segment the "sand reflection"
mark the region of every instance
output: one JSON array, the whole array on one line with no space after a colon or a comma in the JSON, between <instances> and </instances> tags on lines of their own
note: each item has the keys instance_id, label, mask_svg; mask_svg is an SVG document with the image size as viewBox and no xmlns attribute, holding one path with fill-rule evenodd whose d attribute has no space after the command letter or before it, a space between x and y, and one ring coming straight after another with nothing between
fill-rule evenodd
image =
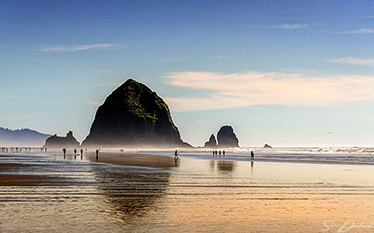
<instances>
[{"instance_id":1,"label":"sand reflection","mask_svg":"<svg viewBox=\"0 0 374 233\"><path fill-rule=\"evenodd\" d=\"M128 154L118 155L104 154L99 157L99 162L110 162L113 166L108 165L104 167L93 165L92 168L93 174L98 182L97 188L105 197L105 201L111 209L113 214L122 219L127 223L132 220L136 221L140 218L146 216L148 211L155 211L157 208L158 199L163 198L169 185L170 170L179 166L179 159L175 159L171 157L161 156L135 155ZM97 160L92 156L88 158L92 161Z\"/></svg>"},{"instance_id":2,"label":"sand reflection","mask_svg":"<svg viewBox=\"0 0 374 233\"><path fill-rule=\"evenodd\" d=\"M218 171L225 173L232 173L234 171L235 163L234 161L218 161L217 163L217 167Z\"/></svg>"}]
</instances>

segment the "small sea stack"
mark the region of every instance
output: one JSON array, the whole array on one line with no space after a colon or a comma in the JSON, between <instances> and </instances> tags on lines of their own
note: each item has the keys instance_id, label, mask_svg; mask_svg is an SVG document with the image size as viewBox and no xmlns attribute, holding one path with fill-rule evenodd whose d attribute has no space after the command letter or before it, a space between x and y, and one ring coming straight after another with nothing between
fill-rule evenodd
<instances>
[{"instance_id":1,"label":"small sea stack","mask_svg":"<svg viewBox=\"0 0 374 233\"><path fill-rule=\"evenodd\" d=\"M217 148L217 144L216 139L214 135L215 134L212 134L209 139L210 140L206 142L204 146L206 148Z\"/></svg>"},{"instance_id":2,"label":"small sea stack","mask_svg":"<svg viewBox=\"0 0 374 233\"><path fill-rule=\"evenodd\" d=\"M239 141L237 137L234 132L233 128L230 126L226 125L221 127L217 134L218 146L218 147L222 148L226 148L239 147Z\"/></svg>"},{"instance_id":3,"label":"small sea stack","mask_svg":"<svg viewBox=\"0 0 374 233\"><path fill-rule=\"evenodd\" d=\"M56 135L56 134L48 138L47 138L45 143L44 148L75 148L79 147L79 143L73 135L73 131L69 131L66 136L67 137L60 137Z\"/></svg>"}]
</instances>

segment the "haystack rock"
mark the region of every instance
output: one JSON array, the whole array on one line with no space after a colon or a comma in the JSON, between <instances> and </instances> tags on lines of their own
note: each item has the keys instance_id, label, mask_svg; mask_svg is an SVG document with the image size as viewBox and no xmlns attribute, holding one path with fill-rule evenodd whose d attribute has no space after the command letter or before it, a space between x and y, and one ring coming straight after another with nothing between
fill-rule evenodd
<instances>
[{"instance_id":1,"label":"haystack rock","mask_svg":"<svg viewBox=\"0 0 374 233\"><path fill-rule=\"evenodd\" d=\"M56 135L56 134L46 139L46 141L44 147L47 148L74 148L79 147L79 142L76 140L71 131L69 131L66 136L67 137L60 137Z\"/></svg>"},{"instance_id":2,"label":"haystack rock","mask_svg":"<svg viewBox=\"0 0 374 233\"><path fill-rule=\"evenodd\" d=\"M109 95L103 104L98 109L89 134L82 144L82 146L87 147L99 146L102 147L155 147L159 148L184 147L192 147L182 141L178 129L173 123L168 106L157 94L144 85L132 79L129 79Z\"/></svg>"},{"instance_id":3,"label":"haystack rock","mask_svg":"<svg viewBox=\"0 0 374 233\"><path fill-rule=\"evenodd\" d=\"M239 141L234 132L232 127L230 126L222 126L217 134L218 146L218 147L222 148L226 148L239 147Z\"/></svg>"},{"instance_id":4,"label":"haystack rock","mask_svg":"<svg viewBox=\"0 0 374 233\"><path fill-rule=\"evenodd\" d=\"M208 142L206 142L204 147L207 148L216 148L217 146L216 138L215 137L213 133L210 137Z\"/></svg>"}]
</instances>

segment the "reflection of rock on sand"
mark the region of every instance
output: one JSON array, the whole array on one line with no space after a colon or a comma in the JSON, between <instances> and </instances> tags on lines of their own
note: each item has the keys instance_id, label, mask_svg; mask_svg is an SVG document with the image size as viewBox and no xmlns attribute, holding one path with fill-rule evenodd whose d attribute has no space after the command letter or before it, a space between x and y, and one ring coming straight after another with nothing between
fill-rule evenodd
<instances>
[{"instance_id":1,"label":"reflection of rock on sand","mask_svg":"<svg viewBox=\"0 0 374 233\"><path fill-rule=\"evenodd\" d=\"M167 187L168 187L170 174L164 170L152 168L164 168L169 169L173 167L179 166L179 162L175 162L174 158L163 156L133 155L117 155L104 154L99 157L99 161L108 162L115 164L127 165L132 167L127 167L123 166L113 167L108 170L108 167L92 166L93 173L98 183L97 189L104 194L104 196L108 201L111 210L113 210L113 214L118 215L126 221L131 220L136 221L137 218L146 216L147 212L157 208L157 200L163 196ZM132 166L140 166L138 168ZM148 169L143 167L149 167Z\"/></svg>"},{"instance_id":2,"label":"reflection of rock on sand","mask_svg":"<svg viewBox=\"0 0 374 233\"><path fill-rule=\"evenodd\" d=\"M218 171L231 172L234 170L234 165L235 167L234 161L218 161L217 166Z\"/></svg>"}]
</instances>

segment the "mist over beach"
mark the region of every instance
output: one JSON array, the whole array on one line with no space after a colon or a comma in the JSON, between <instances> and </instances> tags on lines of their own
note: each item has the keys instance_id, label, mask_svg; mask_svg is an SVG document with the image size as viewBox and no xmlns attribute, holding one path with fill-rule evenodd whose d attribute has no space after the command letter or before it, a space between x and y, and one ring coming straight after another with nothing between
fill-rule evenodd
<instances>
[{"instance_id":1,"label":"mist over beach","mask_svg":"<svg viewBox=\"0 0 374 233\"><path fill-rule=\"evenodd\" d=\"M118 1L46 1L6 0L0 3L0 232L73 232L341 232L371 232L374 227L374 174L374 105L373 2L363 0L355 1L256 0L180 1Z\"/></svg>"}]
</instances>

